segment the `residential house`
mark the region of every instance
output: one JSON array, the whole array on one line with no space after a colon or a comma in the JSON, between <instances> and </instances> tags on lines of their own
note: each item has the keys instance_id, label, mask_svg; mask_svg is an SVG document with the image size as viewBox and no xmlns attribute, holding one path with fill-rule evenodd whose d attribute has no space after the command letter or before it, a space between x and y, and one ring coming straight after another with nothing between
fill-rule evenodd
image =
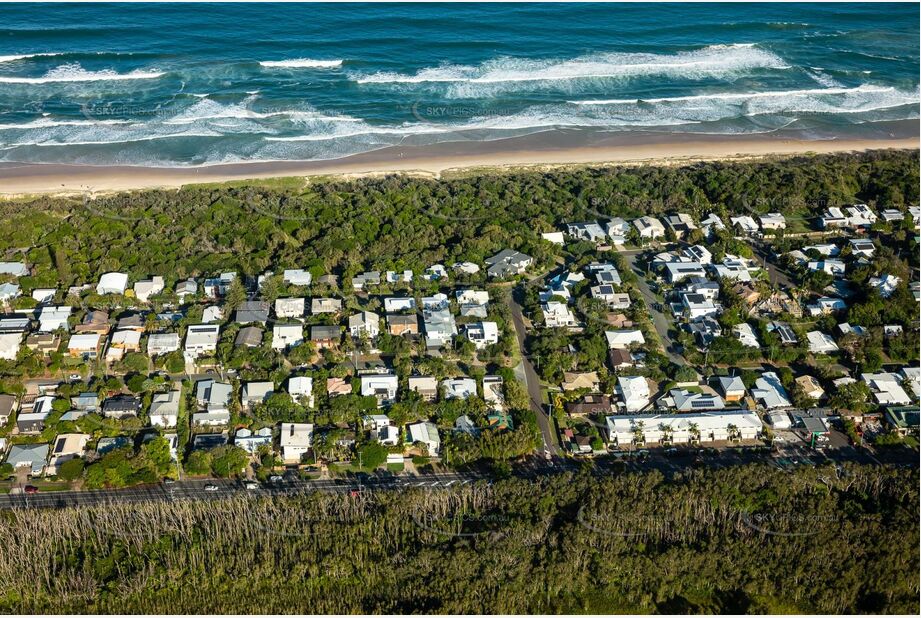
<instances>
[{"instance_id":1,"label":"residential house","mask_svg":"<svg viewBox=\"0 0 921 618\"><path fill-rule=\"evenodd\" d=\"M300 463L305 455L311 448L314 425L307 423L280 423L279 432L279 444L282 454L282 458L285 463Z\"/></svg>"},{"instance_id":2,"label":"residential house","mask_svg":"<svg viewBox=\"0 0 921 618\"><path fill-rule=\"evenodd\" d=\"M829 297L821 297L813 303L805 305L808 312L813 317L832 313L845 310L847 306L845 302L839 298Z\"/></svg>"},{"instance_id":3,"label":"residential house","mask_svg":"<svg viewBox=\"0 0 921 618\"><path fill-rule=\"evenodd\" d=\"M398 389L398 376L390 374L372 374L360 376L360 392L362 396L372 396L376 398L378 403L378 407L393 404L396 400Z\"/></svg>"},{"instance_id":4,"label":"residential house","mask_svg":"<svg viewBox=\"0 0 921 618\"><path fill-rule=\"evenodd\" d=\"M295 286L309 286L312 281L312 274L309 272L302 269L287 269L283 271L283 279L284 283Z\"/></svg>"},{"instance_id":5,"label":"residential house","mask_svg":"<svg viewBox=\"0 0 921 618\"><path fill-rule=\"evenodd\" d=\"M305 312L305 298L280 298L275 301L274 309L277 319L285 319L294 318L298 319L303 317Z\"/></svg>"},{"instance_id":6,"label":"residential house","mask_svg":"<svg viewBox=\"0 0 921 618\"><path fill-rule=\"evenodd\" d=\"M9 422L10 418L16 411L18 404L17 398L13 395L7 394L0 394L0 426L4 426Z\"/></svg>"},{"instance_id":7,"label":"residential house","mask_svg":"<svg viewBox=\"0 0 921 618\"><path fill-rule=\"evenodd\" d=\"M288 393L294 401L301 403L309 408L314 407L313 382L313 378L308 376L295 376L289 378L287 382L287 389Z\"/></svg>"},{"instance_id":8,"label":"residential house","mask_svg":"<svg viewBox=\"0 0 921 618\"><path fill-rule=\"evenodd\" d=\"M225 296L234 280L237 278L237 273L233 272L220 273L219 277L205 279L203 286L203 291L209 298L219 298Z\"/></svg>"},{"instance_id":9,"label":"residential house","mask_svg":"<svg viewBox=\"0 0 921 618\"><path fill-rule=\"evenodd\" d=\"M544 317L545 326L549 328L570 327L578 326L578 321L566 303L555 301L550 301L542 304L542 309Z\"/></svg>"},{"instance_id":10,"label":"residential house","mask_svg":"<svg viewBox=\"0 0 921 618\"><path fill-rule=\"evenodd\" d=\"M642 376L619 376L616 391L622 401L624 407L627 412L635 412L641 410L649 405L650 401L650 388L646 378Z\"/></svg>"},{"instance_id":11,"label":"residential house","mask_svg":"<svg viewBox=\"0 0 921 618\"><path fill-rule=\"evenodd\" d=\"M28 336L25 341L25 344L28 349L46 356L58 350L60 343L60 336L56 333L46 333L44 334L33 334Z\"/></svg>"},{"instance_id":12,"label":"residential house","mask_svg":"<svg viewBox=\"0 0 921 618\"><path fill-rule=\"evenodd\" d=\"M198 291L198 286L196 281L192 278L178 282L176 285L175 293L180 302L184 303L187 297L193 297L197 295Z\"/></svg>"},{"instance_id":13,"label":"residential house","mask_svg":"<svg viewBox=\"0 0 921 618\"><path fill-rule=\"evenodd\" d=\"M261 346L263 338L263 330L256 326L247 326L240 329L235 337L234 344L237 347L246 347L253 348ZM273 339L274 344L278 339Z\"/></svg>"},{"instance_id":14,"label":"residential house","mask_svg":"<svg viewBox=\"0 0 921 618\"><path fill-rule=\"evenodd\" d=\"M568 414L572 416L606 415L611 413L612 409L611 399L609 395L598 393L586 393L580 400L566 403L565 408Z\"/></svg>"},{"instance_id":15,"label":"residential house","mask_svg":"<svg viewBox=\"0 0 921 618\"><path fill-rule=\"evenodd\" d=\"M165 287L165 283L162 276L154 276L148 280L142 280L135 283L134 288L135 297L142 302L148 302L151 297L162 293Z\"/></svg>"},{"instance_id":16,"label":"residential house","mask_svg":"<svg viewBox=\"0 0 921 618\"><path fill-rule=\"evenodd\" d=\"M311 314L316 315L330 313L339 313L342 308L342 302L340 299L332 298L313 298L311 302Z\"/></svg>"},{"instance_id":17,"label":"residential house","mask_svg":"<svg viewBox=\"0 0 921 618\"><path fill-rule=\"evenodd\" d=\"M754 387L752 390L752 395L765 409L784 408L793 406L791 401L777 374L773 372L764 372L760 377L756 379Z\"/></svg>"},{"instance_id":18,"label":"residential house","mask_svg":"<svg viewBox=\"0 0 921 618\"><path fill-rule=\"evenodd\" d=\"M872 240L864 238L853 238L848 240L853 255L859 255L870 258L874 255L876 248Z\"/></svg>"},{"instance_id":19,"label":"residential house","mask_svg":"<svg viewBox=\"0 0 921 618\"><path fill-rule=\"evenodd\" d=\"M236 431L233 440L234 445L242 449L251 455L256 455L263 446L270 447L272 442L273 432L271 427L263 427L254 432L246 428L241 428Z\"/></svg>"},{"instance_id":20,"label":"residential house","mask_svg":"<svg viewBox=\"0 0 921 618\"><path fill-rule=\"evenodd\" d=\"M416 302L414 298L410 297L389 297L384 299L384 308L387 313L397 313L409 311L415 311L416 307Z\"/></svg>"},{"instance_id":21,"label":"residential house","mask_svg":"<svg viewBox=\"0 0 921 618\"><path fill-rule=\"evenodd\" d=\"M102 405L102 412L104 417L119 419L138 416L142 406L141 400L136 396L124 394L119 394L105 400Z\"/></svg>"},{"instance_id":22,"label":"residential house","mask_svg":"<svg viewBox=\"0 0 921 618\"><path fill-rule=\"evenodd\" d=\"M759 232L759 227L755 220L751 216L745 215L739 215L741 216L730 217L731 224L739 230L743 235L753 235Z\"/></svg>"},{"instance_id":23,"label":"residential house","mask_svg":"<svg viewBox=\"0 0 921 618\"><path fill-rule=\"evenodd\" d=\"M410 376L408 379L408 387L410 391L418 393L423 400L429 402L437 400L438 394L438 383L436 378L429 376Z\"/></svg>"},{"instance_id":24,"label":"residential house","mask_svg":"<svg viewBox=\"0 0 921 618\"><path fill-rule=\"evenodd\" d=\"M195 325L189 325L187 329L184 351L186 358L194 360L201 356L212 354L216 351L217 344L219 339L220 325L216 324L197 324Z\"/></svg>"},{"instance_id":25,"label":"residential house","mask_svg":"<svg viewBox=\"0 0 921 618\"><path fill-rule=\"evenodd\" d=\"M16 470L23 468L28 468L30 477L37 477L41 476L45 468L49 452L49 444L15 444L11 446L5 463L9 464Z\"/></svg>"},{"instance_id":26,"label":"residential house","mask_svg":"<svg viewBox=\"0 0 921 618\"><path fill-rule=\"evenodd\" d=\"M263 325L268 321L270 308L267 302L261 301L244 301L236 308L235 321L240 324L247 324L258 323Z\"/></svg>"},{"instance_id":27,"label":"residential house","mask_svg":"<svg viewBox=\"0 0 921 618\"><path fill-rule=\"evenodd\" d=\"M664 264L666 279L670 282L674 284L691 277L706 277L706 271L702 264L698 262L668 262Z\"/></svg>"},{"instance_id":28,"label":"residential house","mask_svg":"<svg viewBox=\"0 0 921 618\"><path fill-rule=\"evenodd\" d=\"M502 410L505 406L504 383L501 376L493 375L487 375L483 377L483 397L490 409L497 410Z\"/></svg>"},{"instance_id":29,"label":"residential house","mask_svg":"<svg viewBox=\"0 0 921 618\"><path fill-rule=\"evenodd\" d=\"M861 374L861 380L867 384L876 401L880 405L910 405L911 399L904 389L900 378L897 374L886 372L879 373L865 373Z\"/></svg>"},{"instance_id":30,"label":"residential house","mask_svg":"<svg viewBox=\"0 0 921 618\"><path fill-rule=\"evenodd\" d=\"M57 436L54 441L54 445L51 451L51 457L46 470L47 475L57 475L61 465L67 461L83 457L90 438L89 434L77 433L65 433Z\"/></svg>"},{"instance_id":31,"label":"residential house","mask_svg":"<svg viewBox=\"0 0 921 618\"><path fill-rule=\"evenodd\" d=\"M509 249L504 249L494 256L485 260L488 267L487 272L490 277L499 278L504 278L524 273L527 268L533 263L533 258L523 253Z\"/></svg>"},{"instance_id":32,"label":"residential house","mask_svg":"<svg viewBox=\"0 0 921 618\"><path fill-rule=\"evenodd\" d=\"M461 378L452 378L443 380L441 385L443 389L445 399L466 399L477 396L477 385L475 380L471 378L459 377Z\"/></svg>"},{"instance_id":33,"label":"residential house","mask_svg":"<svg viewBox=\"0 0 921 618\"><path fill-rule=\"evenodd\" d=\"M807 375L796 377L795 382L806 396L810 398L818 401L824 396L825 392L817 380L813 376Z\"/></svg>"},{"instance_id":34,"label":"residential house","mask_svg":"<svg viewBox=\"0 0 921 618\"><path fill-rule=\"evenodd\" d=\"M361 291L366 289L370 286L378 286L381 282L381 273L378 271L370 271L359 274L351 279L353 291Z\"/></svg>"},{"instance_id":35,"label":"residential house","mask_svg":"<svg viewBox=\"0 0 921 618\"><path fill-rule=\"evenodd\" d=\"M147 347L147 355L154 357L180 350L181 341L178 333L155 333L148 336Z\"/></svg>"},{"instance_id":36,"label":"residential house","mask_svg":"<svg viewBox=\"0 0 921 618\"><path fill-rule=\"evenodd\" d=\"M73 334L68 344L68 355L74 358L82 358L85 360L91 360L97 358L100 350L101 340L99 334Z\"/></svg>"},{"instance_id":37,"label":"residential house","mask_svg":"<svg viewBox=\"0 0 921 618\"><path fill-rule=\"evenodd\" d=\"M113 362L121 360L127 353L140 351L140 345L141 333L135 330L117 330L112 335L105 356L106 362Z\"/></svg>"},{"instance_id":38,"label":"residential house","mask_svg":"<svg viewBox=\"0 0 921 618\"><path fill-rule=\"evenodd\" d=\"M811 353L816 354L826 354L838 351L838 347L833 338L829 335L820 331L811 331L806 334L808 344L808 348Z\"/></svg>"},{"instance_id":39,"label":"residential house","mask_svg":"<svg viewBox=\"0 0 921 618\"><path fill-rule=\"evenodd\" d=\"M616 217L604 224L605 231L610 238L613 244L617 245L621 245L625 244L631 225L622 218Z\"/></svg>"},{"instance_id":40,"label":"residential house","mask_svg":"<svg viewBox=\"0 0 921 618\"><path fill-rule=\"evenodd\" d=\"M349 317L348 322L349 330L352 337L359 338L364 335L371 339L376 338L380 332L380 317L375 313L368 311L362 311Z\"/></svg>"},{"instance_id":41,"label":"residential house","mask_svg":"<svg viewBox=\"0 0 921 618\"><path fill-rule=\"evenodd\" d=\"M625 349L634 344L646 344L641 330L637 329L620 329L616 330L605 331L605 335L609 348L618 348Z\"/></svg>"},{"instance_id":42,"label":"residential house","mask_svg":"<svg viewBox=\"0 0 921 618\"><path fill-rule=\"evenodd\" d=\"M334 378L327 378L326 385L327 396L331 398L343 395L348 395L352 393L352 386L348 381L343 378L332 377Z\"/></svg>"},{"instance_id":43,"label":"residential house","mask_svg":"<svg viewBox=\"0 0 921 618\"><path fill-rule=\"evenodd\" d=\"M784 216L780 213L775 212L762 215L760 216L761 226L762 230L778 230L786 228L786 221Z\"/></svg>"},{"instance_id":44,"label":"residential house","mask_svg":"<svg viewBox=\"0 0 921 618\"><path fill-rule=\"evenodd\" d=\"M388 314L386 317L389 334L396 336L407 335L415 336L419 334L418 319L417 315L400 315Z\"/></svg>"},{"instance_id":45,"label":"residential house","mask_svg":"<svg viewBox=\"0 0 921 618\"><path fill-rule=\"evenodd\" d=\"M488 346L496 344L499 340L499 334L497 322L485 321L467 324L465 328L465 333L467 337L474 345L477 350L484 349Z\"/></svg>"},{"instance_id":46,"label":"residential house","mask_svg":"<svg viewBox=\"0 0 921 618\"><path fill-rule=\"evenodd\" d=\"M753 348L759 348L760 344L753 328L749 323L742 323L732 327L733 334L740 342L743 346Z\"/></svg>"},{"instance_id":47,"label":"residential house","mask_svg":"<svg viewBox=\"0 0 921 618\"><path fill-rule=\"evenodd\" d=\"M273 324L272 349L283 350L298 345L304 341L304 327L300 322L294 322L296 323L284 324L279 323Z\"/></svg>"},{"instance_id":48,"label":"residential house","mask_svg":"<svg viewBox=\"0 0 921 618\"><path fill-rule=\"evenodd\" d=\"M598 374L594 372L564 372L564 378L562 384L562 389L566 391L584 389L588 389L592 391L598 390L600 381Z\"/></svg>"},{"instance_id":49,"label":"residential house","mask_svg":"<svg viewBox=\"0 0 921 618\"><path fill-rule=\"evenodd\" d=\"M441 443L437 428L434 423L428 422L419 422L407 426L407 443L412 444L420 443L426 446L428 455L438 456Z\"/></svg>"},{"instance_id":50,"label":"residential house","mask_svg":"<svg viewBox=\"0 0 921 618\"><path fill-rule=\"evenodd\" d=\"M689 232L697 229L692 217L686 213L679 213L675 214L664 216L664 222L667 227L673 231L678 238L682 238Z\"/></svg>"},{"instance_id":51,"label":"residential house","mask_svg":"<svg viewBox=\"0 0 921 618\"><path fill-rule=\"evenodd\" d=\"M426 347L430 349L437 349L451 343L458 332L455 320L449 309L446 307L442 309L423 309L423 316Z\"/></svg>"},{"instance_id":52,"label":"residential house","mask_svg":"<svg viewBox=\"0 0 921 618\"><path fill-rule=\"evenodd\" d=\"M311 341L319 350L337 347L341 340L341 331L339 326L321 325L315 325L310 327L310 337Z\"/></svg>"},{"instance_id":53,"label":"residential house","mask_svg":"<svg viewBox=\"0 0 921 618\"><path fill-rule=\"evenodd\" d=\"M585 222L583 223L573 223L567 224L567 234L574 239L597 243L603 242L607 240L607 235L604 229L596 222Z\"/></svg>"},{"instance_id":54,"label":"residential house","mask_svg":"<svg viewBox=\"0 0 921 618\"><path fill-rule=\"evenodd\" d=\"M39 323L38 332L43 333L48 333L60 330L69 331L68 319L73 309L69 306L46 306L41 308L39 315Z\"/></svg>"},{"instance_id":55,"label":"residential house","mask_svg":"<svg viewBox=\"0 0 921 618\"><path fill-rule=\"evenodd\" d=\"M899 277L890 274L886 274L881 277L871 277L868 282L868 285L872 288L876 289L882 298L889 298L895 291L901 280Z\"/></svg>"},{"instance_id":56,"label":"residential house","mask_svg":"<svg viewBox=\"0 0 921 618\"><path fill-rule=\"evenodd\" d=\"M701 220L700 226L705 238L712 239L717 231L722 231L727 228L720 217L714 213L709 213L707 217Z\"/></svg>"},{"instance_id":57,"label":"residential house","mask_svg":"<svg viewBox=\"0 0 921 618\"><path fill-rule=\"evenodd\" d=\"M610 348L608 351L608 358L611 368L615 371L622 369L631 367L636 364L630 351L625 348Z\"/></svg>"},{"instance_id":58,"label":"residential house","mask_svg":"<svg viewBox=\"0 0 921 618\"><path fill-rule=\"evenodd\" d=\"M737 402L743 400L746 394L746 389L743 380L738 376L724 376L717 379L717 390L722 393L723 398L727 402Z\"/></svg>"},{"instance_id":59,"label":"residential house","mask_svg":"<svg viewBox=\"0 0 921 618\"><path fill-rule=\"evenodd\" d=\"M180 402L182 394L180 390L171 390L168 392L154 394L151 404L149 413L151 425L160 427L169 428L176 427L180 408Z\"/></svg>"},{"instance_id":60,"label":"residential house","mask_svg":"<svg viewBox=\"0 0 921 618\"><path fill-rule=\"evenodd\" d=\"M241 404L245 410L251 410L255 405L265 403L274 391L274 386L273 382L265 381L247 382L243 384L241 391Z\"/></svg>"},{"instance_id":61,"label":"residential house","mask_svg":"<svg viewBox=\"0 0 921 618\"><path fill-rule=\"evenodd\" d=\"M109 315L107 312L98 310L90 310L85 315L81 323L75 326L74 331L77 333L95 333L105 337L110 330L109 319Z\"/></svg>"},{"instance_id":62,"label":"residential house","mask_svg":"<svg viewBox=\"0 0 921 618\"><path fill-rule=\"evenodd\" d=\"M665 228L659 220L653 217L647 216L643 216L634 220L633 224L637 231L640 239L656 239L665 236Z\"/></svg>"},{"instance_id":63,"label":"residential house","mask_svg":"<svg viewBox=\"0 0 921 618\"><path fill-rule=\"evenodd\" d=\"M124 273L114 272L110 272L102 275L96 287L96 293L99 295L105 295L110 294L123 295L127 287L128 279L128 275Z\"/></svg>"}]
</instances>

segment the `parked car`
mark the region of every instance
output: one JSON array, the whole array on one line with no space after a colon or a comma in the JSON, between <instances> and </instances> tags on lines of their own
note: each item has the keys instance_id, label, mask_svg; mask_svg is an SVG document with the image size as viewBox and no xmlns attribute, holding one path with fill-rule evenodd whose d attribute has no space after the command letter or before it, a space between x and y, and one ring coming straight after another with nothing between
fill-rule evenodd
<instances>
[{"instance_id":1,"label":"parked car","mask_svg":"<svg viewBox=\"0 0 921 618\"><path fill-rule=\"evenodd\" d=\"M220 488L216 485L212 484L208 484L204 486L204 490L207 491L218 491L219 489Z\"/></svg>"},{"instance_id":2,"label":"parked car","mask_svg":"<svg viewBox=\"0 0 921 618\"><path fill-rule=\"evenodd\" d=\"M26 485L24 488L24 492L27 494L35 494L39 492L38 488L32 485Z\"/></svg>"},{"instance_id":3,"label":"parked car","mask_svg":"<svg viewBox=\"0 0 921 618\"><path fill-rule=\"evenodd\" d=\"M259 488L259 487L258 483L250 481L250 482L245 483L245 489L250 490L255 490Z\"/></svg>"}]
</instances>

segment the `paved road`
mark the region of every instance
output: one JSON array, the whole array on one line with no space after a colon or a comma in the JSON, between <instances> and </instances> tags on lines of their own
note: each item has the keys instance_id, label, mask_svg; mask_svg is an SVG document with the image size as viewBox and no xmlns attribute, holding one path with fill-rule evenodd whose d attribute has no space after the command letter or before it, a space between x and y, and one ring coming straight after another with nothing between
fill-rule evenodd
<instances>
[{"instance_id":1,"label":"paved road","mask_svg":"<svg viewBox=\"0 0 921 618\"><path fill-rule=\"evenodd\" d=\"M645 271L636 264L640 253L631 251L622 253L630 268L637 277L637 288L642 295L657 333L661 341L666 355L674 363L680 365L686 364L685 360L679 352L679 348L669 335L670 322L661 311L654 309L658 302L647 281Z\"/></svg>"},{"instance_id":2,"label":"paved road","mask_svg":"<svg viewBox=\"0 0 921 618\"><path fill-rule=\"evenodd\" d=\"M516 371L516 375L523 377L523 383L527 391L532 410L534 411L541 430L545 450L550 452L552 456L559 456L561 452L558 446L553 425L543 405L540 379L528 357L525 344L527 332L523 319L522 308L514 298L515 290L511 290L506 297L514 325L522 359L520 367L522 371Z\"/></svg>"}]
</instances>

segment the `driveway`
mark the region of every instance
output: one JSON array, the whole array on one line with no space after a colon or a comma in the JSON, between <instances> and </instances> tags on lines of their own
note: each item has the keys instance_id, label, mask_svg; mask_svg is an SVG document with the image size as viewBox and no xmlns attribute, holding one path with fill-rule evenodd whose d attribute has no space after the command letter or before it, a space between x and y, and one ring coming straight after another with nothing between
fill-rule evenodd
<instances>
[{"instance_id":1,"label":"driveway","mask_svg":"<svg viewBox=\"0 0 921 618\"><path fill-rule=\"evenodd\" d=\"M647 281L645 272L636 264L640 252L621 252L630 268L637 277L637 288L645 301L650 317L662 343L665 353L671 362L680 365L685 365L687 361L678 353L678 347L669 335L670 322L661 311L655 308L658 302Z\"/></svg>"}]
</instances>

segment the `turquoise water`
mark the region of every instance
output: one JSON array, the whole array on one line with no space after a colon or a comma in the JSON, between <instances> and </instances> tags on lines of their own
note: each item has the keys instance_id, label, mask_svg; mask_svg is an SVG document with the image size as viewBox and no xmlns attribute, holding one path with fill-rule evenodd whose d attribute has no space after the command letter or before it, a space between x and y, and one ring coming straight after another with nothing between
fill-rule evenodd
<instances>
[{"instance_id":1,"label":"turquoise water","mask_svg":"<svg viewBox=\"0 0 921 618\"><path fill-rule=\"evenodd\" d=\"M716 134L794 133L800 138L827 139L845 131L877 137L890 133L894 121L919 118L919 8L917 4L866 4L860 5L796 4L395 5L391 4L311 5L87 5L4 4L0 16L0 161L181 166L246 161L335 158L397 144L419 145L458 140L491 140L559 129L605 132L655 131Z\"/></svg>"}]
</instances>

